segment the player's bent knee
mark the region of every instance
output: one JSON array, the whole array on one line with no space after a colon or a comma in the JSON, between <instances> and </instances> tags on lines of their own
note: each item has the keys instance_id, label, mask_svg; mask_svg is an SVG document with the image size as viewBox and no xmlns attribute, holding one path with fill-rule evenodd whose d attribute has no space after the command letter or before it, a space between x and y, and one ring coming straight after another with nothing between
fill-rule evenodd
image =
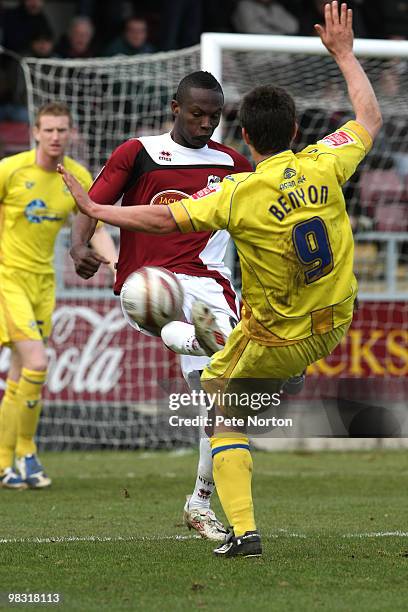
<instances>
[{"instance_id":1,"label":"player's bent knee","mask_svg":"<svg viewBox=\"0 0 408 612\"><path fill-rule=\"evenodd\" d=\"M35 356L31 356L31 357L23 361L23 368L33 371L40 372L46 372L48 368L48 361L46 357L44 358L40 357L36 358Z\"/></svg>"}]
</instances>

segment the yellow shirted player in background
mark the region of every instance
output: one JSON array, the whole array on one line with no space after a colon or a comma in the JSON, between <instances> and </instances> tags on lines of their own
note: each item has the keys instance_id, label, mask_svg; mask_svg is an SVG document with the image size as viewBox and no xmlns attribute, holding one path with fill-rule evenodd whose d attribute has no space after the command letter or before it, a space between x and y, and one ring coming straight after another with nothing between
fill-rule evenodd
<instances>
[{"instance_id":1,"label":"yellow shirted player in background","mask_svg":"<svg viewBox=\"0 0 408 612\"><path fill-rule=\"evenodd\" d=\"M11 347L11 362L5 390L0 409L0 486L14 489L47 487L51 483L36 455L35 434L41 410L41 395L47 372L47 359L45 346L51 330L51 318L55 304L55 276L53 264L55 239L71 213L77 211L75 202L56 170L57 164L63 161L85 189L89 188L93 178L83 166L64 155L71 133L72 121L69 109L61 103L49 103L39 110L35 121L34 134L37 145L35 149L3 159L0 163L0 343ZM115 257L114 244L105 229L101 228L95 235L94 247L105 250L106 255ZM89 257L109 264L108 260L89 249ZM12 468L15 458L19 474Z\"/></svg>"},{"instance_id":2,"label":"yellow shirted player in background","mask_svg":"<svg viewBox=\"0 0 408 612\"><path fill-rule=\"evenodd\" d=\"M315 25L316 31L343 73L356 118L296 155L289 148L297 130L294 101L286 91L272 86L256 87L244 97L240 110L243 137L256 164L255 172L226 177L217 191L202 198L184 199L168 206L116 208L98 205L91 201L71 175L60 169L81 210L92 217L129 230L159 233L227 229L234 239L241 263L243 306L242 319L229 336L224 349L214 355L201 378L203 387L207 392L252 390L251 379L267 381L268 391L278 391L287 379L300 373L310 364L331 353L341 340L351 323L357 286L353 271L353 238L341 187L352 175L369 150L382 124L380 109L369 80L353 53L352 11L334 1L325 5L325 26ZM260 538L255 525L251 489L252 461L247 437L244 430L223 420L211 438L214 478L221 503L232 528L224 544L213 551L219 556L259 556L262 551ZM196 302L192 309L198 340L211 333L214 318L207 305ZM221 404L218 416L247 416L252 410L246 406L235 406L232 414Z\"/></svg>"}]
</instances>

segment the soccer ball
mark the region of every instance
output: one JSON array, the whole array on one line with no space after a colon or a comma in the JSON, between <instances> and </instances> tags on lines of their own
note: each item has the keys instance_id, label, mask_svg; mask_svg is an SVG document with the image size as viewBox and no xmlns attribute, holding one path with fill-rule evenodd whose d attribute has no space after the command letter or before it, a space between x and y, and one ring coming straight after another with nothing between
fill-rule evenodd
<instances>
[{"instance_id":1,"label":"soccer ball","mask_svg":"<svg viewBox=\"0 0 408 612\"><path fill-rule=\"evenodd\" d=\"M123 312L126 319L135 329L149 332L151 334L159 337L162 327L169 322L183 318L182 305L183 307L184 293L181 284L175 274L161 267L144 267L128 276L122 287L120 297Z\"/></svg>"}]
</instances>

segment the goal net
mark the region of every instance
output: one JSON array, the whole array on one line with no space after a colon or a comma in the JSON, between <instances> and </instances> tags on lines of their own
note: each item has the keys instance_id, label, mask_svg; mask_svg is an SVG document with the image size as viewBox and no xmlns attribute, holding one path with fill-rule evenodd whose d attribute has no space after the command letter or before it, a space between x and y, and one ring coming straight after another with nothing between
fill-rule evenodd
<instances>
[{"instance_id":1,"label":"goal net","mask_svg":"<svg viewBox=\"0 0 408 612\"><path fill-rule=\"evenodd\" d=\"M170 102L181 78L201 66L219 77L225 92L225 110L218 138L248 155L242 143L236 114L241 96L253 86L270 83L287 88L296 101L300 128L294 146L297 151L332 131L351 117L351 109L342 77L333 61L323 52L319 40L302 38L218 34L203 36L202 47L148 56L82 60L43 60L28 58L23 61L31 119L40 104L57 99L68 103L73 114L76 131L71 154L96 174L114 148L129 137L164 132L171 128ZM67 254L68 236L62 235L57 247L58 303L50 349L50 375L40 433L40 443L50 448L170 446L195 442L198 434L169 427L167 411L161 409L168 391L181 383L177 358L162 347L160 341L136 334L124 324L116 298L112 297L110 276L102 271L91 281L83 282L76 276ZM359 280L361 305L347 339L331 358L312 367L309 374L321 382L338 378L380 382L377 395L384 404L400 407L407 399L408 350L407 346L408 250L408 138L408 43L401 41L356 41L356 49L377 92L384 117L384 127L374 147L344 191L355 228L356 246L355 268ZM6 372L7 351L0 352L0 372ZM233 262L235 280L239 284L239 266Z\"/></svg>"}]
</instances>

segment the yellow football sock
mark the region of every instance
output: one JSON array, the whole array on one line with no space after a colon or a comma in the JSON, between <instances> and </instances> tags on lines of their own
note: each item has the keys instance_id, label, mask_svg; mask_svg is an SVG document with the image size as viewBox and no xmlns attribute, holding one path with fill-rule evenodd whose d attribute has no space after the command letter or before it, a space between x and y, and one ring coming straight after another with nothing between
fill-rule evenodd
<instances>
[{"instance_id":1,"label":"yellow football sock","mask_svg":"<svg viewBox=\"0 0 408 612\"><path fill-rule=\"evenodd\" d=\"M219 435L211 438L211 444L213 460L213 475L219 498L229 523L233 528L236 536L242 535L247 531L252 531L256 530L254 517L251 487L252 469L252 458L250 453L248 437L244 435L231 432Z\"/></svg>"},{"instance_id":2,"label":"yellow football sock","mask_svg":"<svg viewBox=\"0 0 408 612\"><path fill-rule=\"evenodd\" d=\"M18 458L31 454L36 454L36 446L34 439L42 406L41 399L42 389L46 379L46 371L29 370L23 367L17 391L17 396L19 407L19 413L17 437L16 454Z\"/></svg>"},{"instance_id":3,"label":"yellow football sock","mask_svg":"<svg viewBox=\"0 0 408 612\"><path fill-rule=\"evenodd\" d=\"M18 382L8 378L6 382L6 387L0 407L0 475L4 469L13 465L14 454L17 437L18 413L18 406L16 397L16 393L18 386Z\"/></svg>"}]
</instances>

